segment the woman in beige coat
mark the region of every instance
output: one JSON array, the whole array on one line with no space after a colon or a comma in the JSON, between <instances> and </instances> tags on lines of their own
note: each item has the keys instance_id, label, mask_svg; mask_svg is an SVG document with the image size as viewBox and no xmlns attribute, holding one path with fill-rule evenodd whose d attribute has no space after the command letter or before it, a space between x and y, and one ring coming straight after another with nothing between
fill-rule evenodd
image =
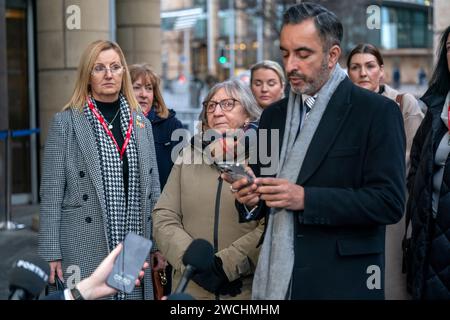
<instances>
[{"instance_id":1,"label":"woman in beige coat","mask_svg":"<svg viewBox=\"0 0 450 320\"><path fill-rule=\"evenodd\" d=\"M263 227L259 221L239 223L234 198L231 193L229 184L221 179L215 164L223 160L220 155L223 145L218 138L215 143L208 143L206 130L194 137L190 145L184 148L174 165L166 185L153 213L155 238L161 251L173 267L173 285L177 286L184 268L182 261L183 254L193 239L202 238L212 243L215 251L215 263L208 272L197 274L189 284L186 291L197 299L250 299L251 295L252 275L256 265L259 252L258 243L262 235ZM204 129L212 129L207 132L220 138L231 133L236 133L236 129L243 129L243 133L258 119L261 112L248 87L237 81L227 81L218 84L211 89L205 100L201 118Z\"/></svg>"},{"instance_id":2,"label":"woman in beige coat","mask_svg":"<svg viewBox=\"0 0 450 320\"><path fill-rule=\"evenodd\" d=\"M397 102L401 111L403 116L406 139L406 167L408 173L410 165L410 152L414 136L424 117L417 100L414 96L408 93L402 94L382 82L384 74L384 64L383 59L378 49L374 46L370 44L359 44L350 53L347 60L348 73L350 78L355 84L372 91L377 92ZM400 299L409 299L406 289L406 278L402 271L402 250L401 245L405 227L405 221L403 217L397 224L387 226L386 233L386 244L385 259L386 263L385 286L385 295L387 300Z\"/></svg>"}]
</instances>

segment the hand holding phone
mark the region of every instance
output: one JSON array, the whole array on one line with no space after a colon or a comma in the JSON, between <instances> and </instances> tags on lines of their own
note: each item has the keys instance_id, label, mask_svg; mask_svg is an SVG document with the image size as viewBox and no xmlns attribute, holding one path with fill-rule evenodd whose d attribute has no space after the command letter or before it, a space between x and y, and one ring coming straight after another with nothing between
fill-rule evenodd
<instances>
[{"instance_id":1,"label":"hand holding phone","mask_svg":"<svg viewBox=\"0 0 450 320\"><path fill-rule=\"evenodd\" d=\"M248 184L252 184L254 180L254 177L248 173L245 169L244 165L237 163L218 163L217 166L220 172L223 173L227 174L230 179L232 183L243 178L247 178Z\"/></svg>"},{"instance_id":2,"label":"hand holding phone","mask_svg":"<svg viewBox=\"0 0 450 320\"><path fill-rule=\"evenodd\" d=\"M131 232L126 235L123 245L123 248L115 262L112 271L108 277L107 282L108 285L120 291L127 293L131 293L135 286L135 282L149 253L152 246L152 241Z\"/></svg>"}]
</instances>

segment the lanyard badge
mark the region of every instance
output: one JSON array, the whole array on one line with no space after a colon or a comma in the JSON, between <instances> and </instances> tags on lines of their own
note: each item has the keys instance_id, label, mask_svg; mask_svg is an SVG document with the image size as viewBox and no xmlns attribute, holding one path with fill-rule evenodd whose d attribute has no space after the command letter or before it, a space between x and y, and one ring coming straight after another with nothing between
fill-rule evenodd
<instances>
[{"instance_id":1,"label":"lanyard badge","mask_svg":"<svg viewBox=\"0 0 450 320\"><path fill-rule=\"evenodd\" d=\"M93 104L90 98L87 99L89 108L100 123L105 131L112 140L114 143L120 155L120 157L121 161L131 138L132 128L132 116L130 113L130 119L129 124L124 142L122 149L120 149L118 144L107 124L104 118L98 111Z\"/></svg>"}]
</instances>

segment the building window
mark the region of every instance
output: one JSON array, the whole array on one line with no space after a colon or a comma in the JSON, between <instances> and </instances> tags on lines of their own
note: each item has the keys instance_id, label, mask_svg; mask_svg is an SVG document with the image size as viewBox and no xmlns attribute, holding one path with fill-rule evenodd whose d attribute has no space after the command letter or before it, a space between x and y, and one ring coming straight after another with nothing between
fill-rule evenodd
<instances>
[{"instance_id":1,"label":"building window","mask_svg":"<svg viewBox=\"0 0 450 320\"><path fill-rule=\"evenodd\" d=\"M385 49L410 48L428 48L432 47L432 32L429 28L428 13L426 9L403 8L390 7L386 6L382 8L381 22L382 20L381 33L381 46Z\"/></svg>"}]
</instances>

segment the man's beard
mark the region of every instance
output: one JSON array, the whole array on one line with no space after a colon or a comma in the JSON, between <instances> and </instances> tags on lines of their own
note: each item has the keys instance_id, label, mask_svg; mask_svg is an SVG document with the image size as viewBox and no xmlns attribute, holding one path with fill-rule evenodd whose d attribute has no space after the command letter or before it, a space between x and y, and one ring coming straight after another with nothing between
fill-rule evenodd
<instances>
[{"instance_id":1,"label":"man's beard","mask_svg":"<svg viewBox=\"0 0 450 320\"><path fill-rule=\"evenodd\" d=\"M325 56L322 62L321 67L317 75L313 78L308 77L299 73L295 70L288 74L288 78L292 76L296 77L304 81L304 83L301 87L299 86L293 86L291 83L291 88L294 93L299 94L304 94L311 95L315 94L328 79L331 72L328 69L328 60Z\"/></svg>"}]
</instances>

